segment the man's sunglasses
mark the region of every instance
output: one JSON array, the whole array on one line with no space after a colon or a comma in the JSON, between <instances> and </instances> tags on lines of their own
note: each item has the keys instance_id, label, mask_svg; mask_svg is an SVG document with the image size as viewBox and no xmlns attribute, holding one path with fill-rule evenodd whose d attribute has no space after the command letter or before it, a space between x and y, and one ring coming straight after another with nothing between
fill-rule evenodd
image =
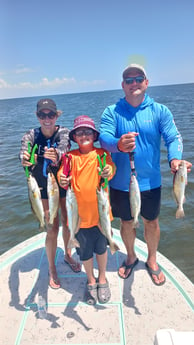
<instances>
[{"instance_id":1,"label":"man's sunglasses","mask_svg":"<svg viewBox=\"0 0 194 345\"><path fill-rule=\"evenodd\" d=\"M134 80L135 82L140 84L141 83L145 80L145 77L143 76L138 76L136 77L129 77L124 80L126 84L133 84Z\"/></svg>"},{"instance_id":2,"label":"man's sunglasses","mask_svg":"<svg viewBox=\"0 0 194 345\"><path fill-rule=\"evenodd\" d=\"M41 111L37 113L38 118L43 119L45 119L47 117L50 119L54 119L56 117L56 113L51 111L49 113L45 113Z\"/></svg>"},{"instance_id":3,"label":"man's sunglasses","mask_svg":"<svg viewBox=\"0 0 194 345\"><path fill-rule=\"evenodd\" d=\"M89 136L93 134L95 132L91 129L88 129L84 130L77 130L75 131L75 135L79 137L84 135Z\"/></svg>"}]
</instances>

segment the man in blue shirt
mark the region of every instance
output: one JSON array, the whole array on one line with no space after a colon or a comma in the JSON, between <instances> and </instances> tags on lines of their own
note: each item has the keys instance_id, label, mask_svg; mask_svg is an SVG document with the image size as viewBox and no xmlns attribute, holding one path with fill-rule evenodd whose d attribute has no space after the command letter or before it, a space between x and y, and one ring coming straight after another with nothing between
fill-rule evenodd
<instances>
[{"instance_id":1,"label":"man in blue shirt","mask_svg":"<svg viewBox=\"0 0 194 345\"><path fill-rule=\"evenodd\" d=\"M161 136L163 137L168 153L168 160L173 174L177 171L182 157L182 138L175 125L173 117L169 109L164 105L157 103L146 94L148 85L148 81L145 69L141 66L136 64L132 64L123 71L123 76L122 87L126 97L121 99L115 104L107 107L102 114L99 139L101 146L112 153L112 158L117 168L115 176L110 182L110 194L113 216L121 218L121 235L127 251L127 257L120 268L118 273L121 278L125 279L129 277L133 269L138 262L134 248L134 243L136 235L136 231L133 225L129 197L129 187L132 164L130 167L129 153L134 151L134 163L139 187L141 194L141 214L144 225L144 234L148 249L148 255L146 267L153 281L157 285L162 285L165 281L165 277L157 263L156 258L156 254L160 237L160 229L158 219L160 210L161 190L160 151ZM190 162L186 162L188 173L192 165Z\"/></svg>"}]
</instances>

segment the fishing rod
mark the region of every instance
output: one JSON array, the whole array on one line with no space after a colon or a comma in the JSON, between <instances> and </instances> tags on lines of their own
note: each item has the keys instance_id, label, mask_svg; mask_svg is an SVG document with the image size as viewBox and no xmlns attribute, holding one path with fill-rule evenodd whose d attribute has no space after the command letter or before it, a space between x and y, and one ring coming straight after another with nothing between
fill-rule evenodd
<instances>
[{"instance_id":1,"label":"fishing rod","mask_svg":"<svg viewBox=\"0 0 194 345\"><path fill-rule=\"evenodd\" d=\"M133 151L131 152L129 152L129 156L131 171L131 175L137 175L135 167L134 158L134 156L135 152Z\"/></svg>"}]
</instances>

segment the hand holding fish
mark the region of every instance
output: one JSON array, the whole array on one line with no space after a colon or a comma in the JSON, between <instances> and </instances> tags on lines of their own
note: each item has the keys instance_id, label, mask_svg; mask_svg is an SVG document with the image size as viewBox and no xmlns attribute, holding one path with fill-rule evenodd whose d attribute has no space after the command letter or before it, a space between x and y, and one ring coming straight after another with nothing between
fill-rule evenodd
<instances>
[{"instance_id":1,"label":"hand holding fish","mask_svg":"<svg viewBox=\"0 0 194 345\"><path fill-rule=\"evenodd\" d=\"M181 164L182 160L174 159L172 159L170 163L171 168L171 172L174 174L178 171L179 167ZM189 161L184 161L185 162L185 166L186 166L188 174L190 172L191 172L192 163L188 162Z\"/></svg>"},{"instance_id":2,"label":"hand holding fish","mask_svg":"<svg viewBox=\"0 0 194 345\"><path fill-rule=\"evenodd\" d=\"M22 162L22 166L27 167L29 167L33 165L34 163L30 162L31 154L29 152L25 151L24 150ZM34 158L35 160L35 165L37 161L37 156L35 153Z\"/></svg>"},{"instance_id":3,"label":"hand holding fish","mask_svg":"<svg viewBox=\"0 0 194 345\"><path fill-rule=\"evenodd\" d=\"M58 157L57 150L55 148L51 147L52 148L44 147L44 158L51 160L54 163L56 163L58 159Z\"/></svg>"},{"instance_id":4,"label":"hand holding fish","mask_svg":"<svg viewBox=\"0 0 194 345\"><path fill-rule=\"evenodd\" d=\"M69 186L69 184L72 178L72 176L70 176L66 177L66 175L62 173L61 173L59 182L60 186L64 188L68 186Z\"/></svg>"},{"instance_id":5,"label":"hand holding fish","mask_svg":"<svg viewBox=\"0 0 194 345\"><path fill-rule=\"evenodd\" d=\"M112 169L111 165L107 164L106 164L102 170L102 172L100 167L96 168L99 170L97 171L101 171L101 177L104 178L108 178L110 177L112 173Z\"/></svg>"},{"instance_id":6,"label":"hand holding fish","mask_svg":"<svg viewBox=\"0 0 194 345\"><path fill-rule=\"evenodd\" d=\"M126 134L124 134L122 135L119 140L117 146L119 150L120 151L125 152L129 152L133 151L136 147L135 142L135 137L139 135L139 133L135 132L130 132Z\"/></svg>"}]
</instances>

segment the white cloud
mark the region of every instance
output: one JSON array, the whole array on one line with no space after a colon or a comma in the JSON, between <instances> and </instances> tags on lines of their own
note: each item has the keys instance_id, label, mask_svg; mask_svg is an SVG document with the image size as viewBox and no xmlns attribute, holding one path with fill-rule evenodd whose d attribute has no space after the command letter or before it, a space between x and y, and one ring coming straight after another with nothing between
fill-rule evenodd
<instances>
[{"instance_id":1,"label":"white cloud","mask_svg":"<svg viewBox=\"0 0 194 345\"><path fill-rule=\"evenodd\" d=\"M32 72L34 71L30 68L26 67L21 67L19 68L18 68L13 72L17 74L22 74Z\"/></svg>"},{"instance_id":2,"label":"white cloud","mask_svg":"<svg viewBox=\"0 0 194 345\"><path fill-rule=\"evenodd\" d=\"M100 86L104 88L105 82L104 80L94 80L90 81L82 80L84 81L79 81L74 78L68 78L64 77L60 78L56 78L49 80L46 76L37 82L32 82L26 81L13 83L5 81L7 80L0 77L0 86L1 94L0 98L13 98L17 97L37 95L44 94L54 94L66 92L70 93L73 92L82 92L90 90L90 91L94 91L98 90Z\"/></svg>"},{"instance_id":3,"label":"white cloud","mask_svg":"<svg viewBox=\"0 0 194 345\"><path fill-rule=\"evenodd\" d=\"M104 80L95 80L91 81L82 81L81 80L80 85L85 86L91 86L100 85L104 85L106 81Z\"/></svg>"},{"instance_id":4,"label":"white cloud","mask_svg":"<svg viewBox=\"0 0 194 345\"><path fill-rule=\"evenodd\" d=\"M19 65L13 70L7 70L9 71L3 70L5 71L0 71L0 75L2 76L19 75L29 73L35 72L35 70L31 69L33 68L22 66L24 65Z\"/></svg>"},{"instance_id":5,"label":"white cloud","mask_svg":"<svg viewBox=\"0 0 194 345\"><path fill-rule=\"evenodd\" d=\"M47 88L59 86L64 85L69 85L76 84L76 80L74 78L70 78L70 79L65 78L59 79L61 78L56 78L52 80L49 80L47 77L43 78L37 83L27 82L29 81L24 82L12 83L14 84L9 83L4 79L0 79L0 87L1 89L5 88L22 89L20 88L27 89L34 89L43 88L41 87Z\"/></svg>"},{"instance_id":6,"label":"white cloud","mask_svg":"<svg viewBox=\"0 0 194 345\"><path fill-rule=\"evenodd\" d=\"M0 89L5 88L3 89L9 88L9 85L4 79L0 79Z\"/></svg>"},{"instance_id":7,"label":"white cloud","mask_svg":"<svg viewBox=\"0 0 194 345\"><path fill-rule=\"evenodd\" d=\"M75 84L77 83L75 79L73 78L63 78L59 79L61 78L56 78L52 80L49 81L48 78L44 78L40 81L39 85L40 87L44 86L45 87L49 87L65 85L70 85Z\"/></svg>"},{"instance_id":8,"label":"white cloud","mask_svg":"<svg viewBox=\"0 0 194 345\"><path fill-rule=\"evenodd\" d=\"M55 78L52 80L50 80L46 77L41 79L38 83L34 83L26 81L27 82L20 82L12 84L5 81L7 80L3 79L0 79L0 88L5 88L22 89L20 88L29 89L33 89L46 88L50 88L64 86L86 86L97 85L101 85L105 84L105 80L82 81L78 81L74 78L69 78L69 79L64 77L60 79L61 78Z\"/></svg>"}]
</instances>

